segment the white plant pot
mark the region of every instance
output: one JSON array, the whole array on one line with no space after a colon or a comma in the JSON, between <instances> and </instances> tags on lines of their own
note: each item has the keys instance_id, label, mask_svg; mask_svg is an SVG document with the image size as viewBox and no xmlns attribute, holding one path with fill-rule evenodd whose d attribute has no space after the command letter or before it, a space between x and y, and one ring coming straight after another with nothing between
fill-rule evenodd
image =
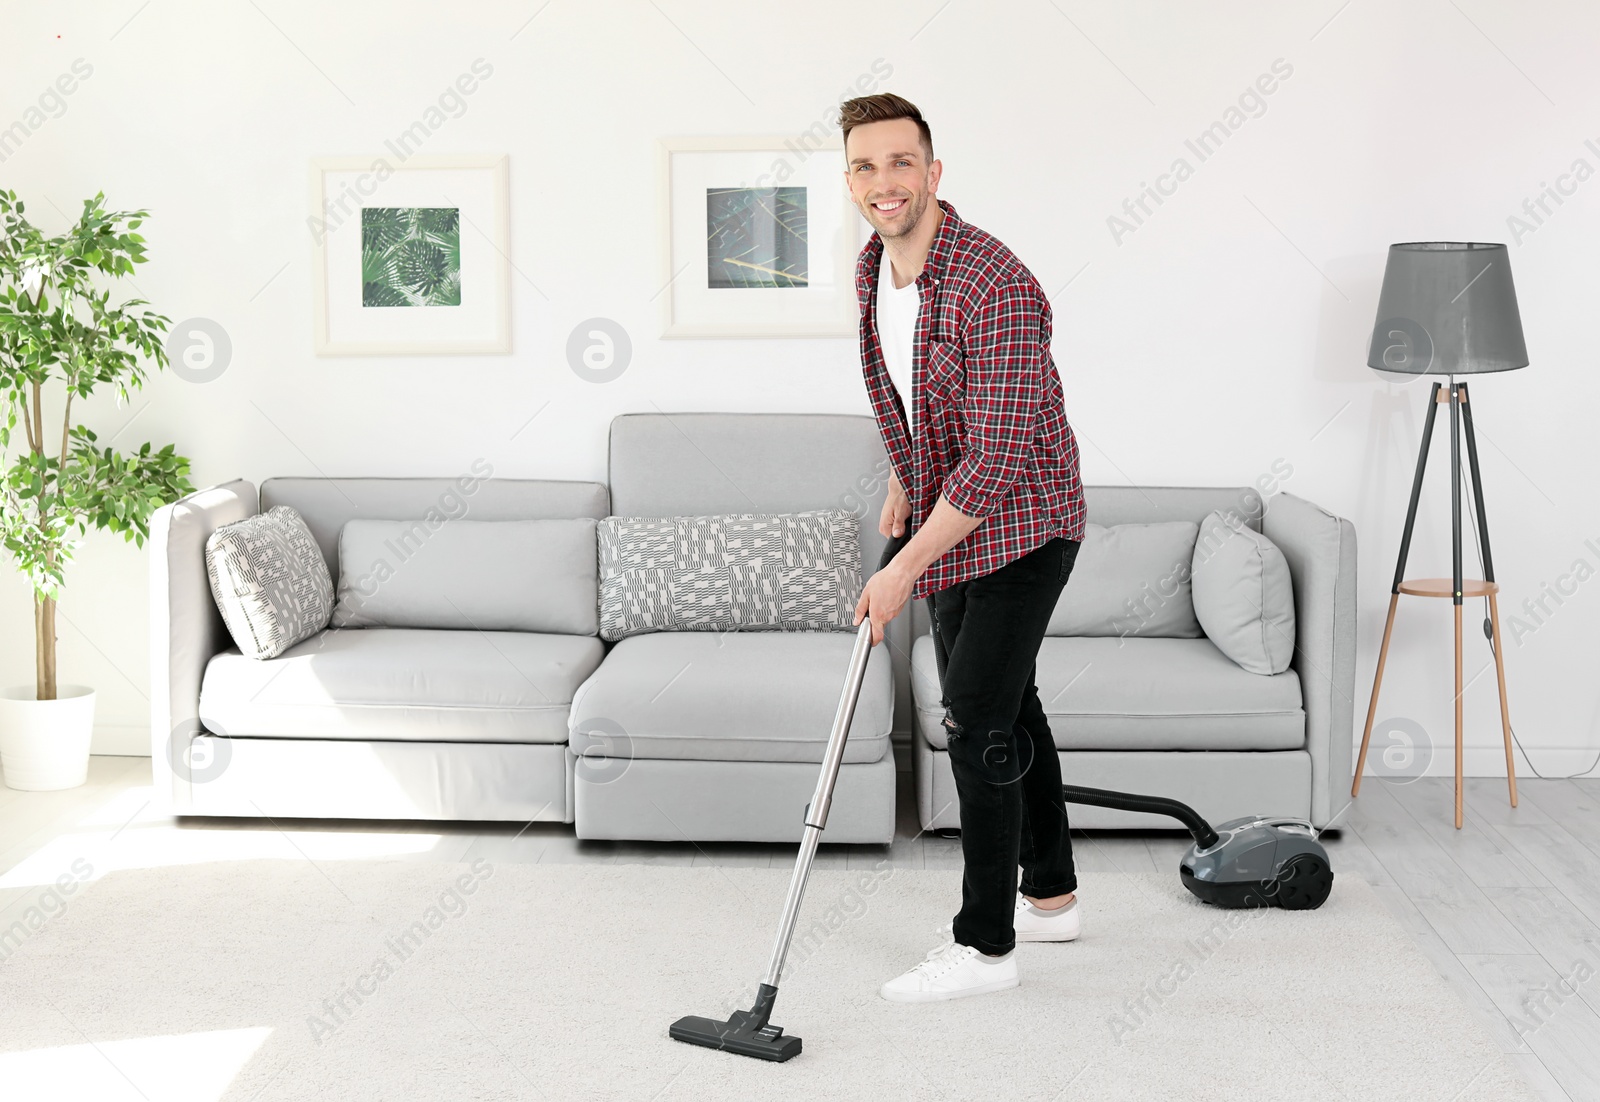
<instances>
[{"instance_id":1,"label":"white plant pot","mask_svg":"<svg viewBox=\"0 0 1600 1102\"><path fill-rule=\"evenodd\" d=\"M86 780L94 715L95 691L86 685L58 685L58 700L37 701L35 685L0 690L0 766L8 788L35 791L67 789L81 785Z\"/></svg>"}]
</instances>

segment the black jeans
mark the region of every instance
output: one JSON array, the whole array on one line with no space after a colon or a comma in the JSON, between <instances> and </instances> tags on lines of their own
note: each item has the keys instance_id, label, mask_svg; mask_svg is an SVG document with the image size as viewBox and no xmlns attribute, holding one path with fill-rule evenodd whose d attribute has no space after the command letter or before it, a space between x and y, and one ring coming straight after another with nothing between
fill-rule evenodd
<instances>
[{"instance_id":1,"label":"black jeans","mask_svg":"<svg viewBox=\"0 0 1600 1102\"><path fill-rule=\"evenodd\" d=\"M948 751L959 801L963 860L962 905L953 922L953 939L989 954L1005 954L1016 944L1013 922L1020 864L1022 893L1039 899L1073 892L1077 885L1057 749L1035 684L1037 656L1047 625L1077 557L1080 542L1056 537L990 573L963 581L931 595L929 607L940 677Z\"/></svg>"}]
</instances>

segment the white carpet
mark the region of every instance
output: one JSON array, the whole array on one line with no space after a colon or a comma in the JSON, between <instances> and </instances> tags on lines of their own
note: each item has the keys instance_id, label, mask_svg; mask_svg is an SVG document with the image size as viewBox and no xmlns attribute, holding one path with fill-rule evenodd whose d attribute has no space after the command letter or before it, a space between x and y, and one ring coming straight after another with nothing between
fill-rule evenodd
<instances>
[{"instance_id":1,"label":"white carpet","mask_svg":"<svg viewBox=\"0 0 1600 1102\"><path fill-rule=\"evenodd\" d=\"M774 1021L804 1039L802 1055L781 1066L683 1045L667 1037L668 1023L686 1013L721 1018L746 1002L765 968L789 870L749 868L251 860L113 872L90 886L0 966L0 1083L5 1097L190 1100L579 1100L825 1099L1256 1100L1403 1099L1407 1102L1514 1102L1535 1097L1363 881L1341 874L1325 907L1303 913L1219 911L1195 901L1172 876L1083 874L1084 937L1076 943L1019 945L1022 986L1013 991L933 1005L887 1004L876 986L923 957L960 895L956 870L815 871ZM397 943L405 927L434 925L409 956ZM371 991L336 1014L334 1002L360 985ZM447 895L458 876L472 883L472 894Z\"/></svg>"}]
</instances>

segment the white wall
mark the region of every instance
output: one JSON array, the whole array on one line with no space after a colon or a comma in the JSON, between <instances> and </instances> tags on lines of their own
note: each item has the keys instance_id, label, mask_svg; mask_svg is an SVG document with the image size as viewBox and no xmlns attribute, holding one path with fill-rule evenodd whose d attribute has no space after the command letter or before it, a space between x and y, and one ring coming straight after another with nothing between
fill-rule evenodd
<instances>
[{"instance_id":1,"label":"white wall","mask_svg":"<svg viewBox=\"0 0 1600 1102\"><path fill-rule=\"evenodd\" d=\"M730 6L705 0L489 3L157 3L4 6L0 27L0 126L29 117L41 123L0 165L0 176L52 230L100 188L115 207L150 207L150 255L136 285L171 318L211 317L231 334L235 359L220 380L202 386L163 375L124 409L99 401L86 419L120 445L175 441L201 483L284 474L453 474L486 457L502 475L603 479L606 423L619 412L655 409L870 412L852 340L659 341L655 139L664 134L800 133L827 116L860 75L893 70L882 84L923 107L945 166L942 197L1018 251L1054 298L1056 354L1089 483L1250 484L1282 459L1294 469L1282 486L1354 521L1361 540L1356 735L1365 716L1429 380L1398 386L1364 366L1387 244L1424 238L1509 242L1533 367L1474 382L1488 513L1502 600L1513 724L1543 773L1583 769L1600 737L1600 528L1592 448L1600 399L1586 327L1597 293L1593 248L1600 183L1586 183L1524 231L1507 220L1578 161L1600 165L1592 48L1600 10L1571 2L1145 4L905 2ZM506 357L318 359L311 353L307 162L313 156L371 152L413 123L479 57L494 73L428 141L426 152L506 152L511 157L515 352ZM101 746L142 746L148 671L146 553L99 534L84 546L62 609L62 671L101 689ZM1450 604L1404 600L1378 715L1413 719L1438 743L1435 771L1452 769ZM1504 772L1493 671L1477 601L1467 607L1468 772ZM567 369L563 347L575 322L598 314L618 319L634 338L635 362L616 382L594 386ZM1449 495L1441 424L1408 575L1449 574ZM31 679L30 596L14 575L0 583L0 682ZM1185 146L1275 65L1292 70L1206 161ZM1116 234L1107 219L1182 156L1194 172L1133 232ZM1582 561L1586 579L1534 631L1522 604ZM48 114L25 114L77 57L94 70Z\"/></svg>"}]
</instances>

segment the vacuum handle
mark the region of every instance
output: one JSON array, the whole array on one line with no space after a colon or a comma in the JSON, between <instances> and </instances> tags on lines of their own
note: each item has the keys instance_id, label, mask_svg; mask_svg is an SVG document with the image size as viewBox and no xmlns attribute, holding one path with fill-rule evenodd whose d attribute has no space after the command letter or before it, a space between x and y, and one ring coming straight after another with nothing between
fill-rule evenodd
<instances>
[{"instance_id":1,"label":"vacuum handle","mask_svg":"<svg viewBox=\"0 0 1600 1102\"><path fill-rule=\"evenodd\" d=\"M879 570L884 569L889 563L910 540L913 533L908 523L905 530L899 537L891 535L887 537L885 546L880 559Z\"/></svg>"},{"instance_id":2,"label":"vacuum handle","mask_svg":"<svg viewBox=\"0 0 1600 1102\"><path fill-rule=\"evenodd\" d=\"M831 798L872 647L872 621L863 617L850 659L844 691L839 702L817 786L805 819L806 825L824 829L831 806Z\"/></svg>"}]
</instances>

